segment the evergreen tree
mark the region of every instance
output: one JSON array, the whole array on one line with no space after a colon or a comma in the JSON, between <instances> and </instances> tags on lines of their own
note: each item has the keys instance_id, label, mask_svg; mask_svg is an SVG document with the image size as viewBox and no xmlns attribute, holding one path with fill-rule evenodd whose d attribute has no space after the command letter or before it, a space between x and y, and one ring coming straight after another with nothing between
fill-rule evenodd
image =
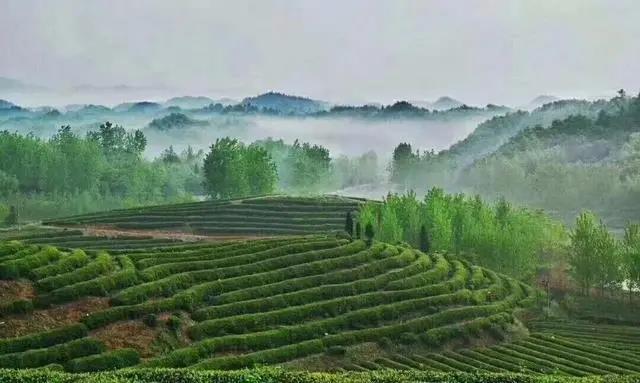
<instances>
[{"instance_id":1,"label":"evergreen tree","mask_svg":"<svg viewBox=\"0 0 640 383\"><path fill-rule=\"evenodd\" d=\"M420 229L420 250L425 253L429 252L430 248L430 244L428 235L425 224L424 226L423 224Z\"/></svg>"},{"instance_id":2,"label":"evergreen tree","mask_svg":"<svg viewBox=\"0 0 640 383\"><path fill-rule=\"evenodd\" d=\"M372 242L375 234L374 231L373 226L370 222L366 224L365 231L365 238L368 245L371 245Z\"/></svg>"},{"instance_id":3,"label":"evergreen tree","mask_svg":"<svg viewBox=\"0 0 640 383\"><path fill-rule=\"evenodd\" d=\"M351 211L348 211L346 215L345 230L349 235L353 237L353 222L352 215Z\"/></svg>"}]
</instances>

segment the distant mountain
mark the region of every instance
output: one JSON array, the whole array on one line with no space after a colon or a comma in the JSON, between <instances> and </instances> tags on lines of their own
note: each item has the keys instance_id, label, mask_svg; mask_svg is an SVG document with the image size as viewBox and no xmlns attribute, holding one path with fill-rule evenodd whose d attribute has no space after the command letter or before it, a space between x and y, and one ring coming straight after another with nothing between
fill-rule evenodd
<instances>
[{"instance_id":1,"label":"distant mountain","mask_svg":"<svg viewBox=\"0 0 640 383\"><path fill-rule=\"evenodd\" d=\"M432 109L440 110L444 110L456 108L460 107L464 105L462 102L447 96L442 96L444 97L441 97L432 104Z\"/></svg>"},{"instance_id":2,"label":"distant mountain","mask_svg":"<svg viewBox=\"0 0 640 383\"><path fill-rule=\"evenodd\" d=\"M118 105L113 108L113 111L119 112L142 113L148 113L157 111L163 108L161 104L155 102L145 101L139 102L133 102L123 103Z\"/></svg>"},{"instance_id":3,"label":"distant mountain","mask_svg":"<svg viewBox=\"0 0 640 383\"><path fill-rule=\"evenodd\" d=\"M416 101L418 100L411 101L411 105L412 104L419 107L424 108L431 110L445 110L457 108L466 105L462 102L447 96L439 97L435 102L423 101Z\"/></svg>"},{"instance_id":4,"label":"distant mountain","mask_svg":"<svg viewBox=\"0 0 640 383\"><path fill-rule=\"evenodd\" d=\"M166 107L178 107L182 109L198 109L203 108L211 104L215 104L217 102L212 99L208 97L200 96L182 96L180 97L175 97L168 100L163 104Z\"/></svg>"},{"instance_id":5,"label":"distant mountain","mask_svg":"<svg viewBox=\"0 0 640 383\"><path fill-rule=\"evenodd\" d=\"M530 111L537 108L543 105L554 102L560 100L560 99L554 96L546 95L541 95L531 100L527 107Z\"/></svg>"},{"instance_id":6,"label":"distant mountain","mask_svg":"<svg viewBox=\"0 0 640 383\"><path fill-rule=\"evenodd\" d=\"M190 118L184 114L180 113L172 113L164 117L155 119L148 124L147 128L156 130L161 131L167 131L177 129L182 129L195 126L206 126L208 123L205 121L201 121Z\"/></svg>"},{"instance_id":7,"label":"distant mountain","mask_svg":"<svg viewBox=\"0 0 640 383\"><path fill-rule=\"evenodd\" d=\"M269 92L258 96L245 98L241 103L242 106L253 107L263 111L271 111L283 114L297 114L295 115L315 113L328 110L329 106L326 102L311 99L297 96L293 96L274 92Z\"/></svg>"}]
</instances>

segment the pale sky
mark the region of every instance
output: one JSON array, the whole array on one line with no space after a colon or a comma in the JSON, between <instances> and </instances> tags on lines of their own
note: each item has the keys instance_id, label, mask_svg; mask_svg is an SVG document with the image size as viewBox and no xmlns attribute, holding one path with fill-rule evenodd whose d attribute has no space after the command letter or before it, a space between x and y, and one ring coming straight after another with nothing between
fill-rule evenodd
<instances>
[{"instance_id":1,"label":"pale sky","mask_svg":"<svg viewBox=\"0 0 640 383\"><path fill-rule=\"evenodd\" d=\"M301 0L168 1L154 0L0 0L0 76L60 89L85 84L109 86L122 84L166 88L173 92L238 97L274 90L337 102L387 101L396 99L429 100L445 94L473 104L498 103L521 104L542 93L563 96L599 96L622 87L635 94L640 90L640 0L471 0L447 1Z\"/></svg>"}]
</instances>

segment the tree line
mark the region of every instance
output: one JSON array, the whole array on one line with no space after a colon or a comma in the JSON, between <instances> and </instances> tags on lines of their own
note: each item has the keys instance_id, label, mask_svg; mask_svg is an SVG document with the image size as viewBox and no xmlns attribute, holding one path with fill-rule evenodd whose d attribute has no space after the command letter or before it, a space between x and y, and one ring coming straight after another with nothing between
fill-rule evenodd
<instances>
[{"instance_id":1,"label":"tree line","mask_svg":"<svg viewBox=\"0 0 640 383\"><path fill-rule=\"evenodd\" d=\"M202 160L201 156L193 152L177 155L177 161L166 161L161 158L151 161L142 156L147 144L146 138L140 130L127 131L124 127L107 122L84 136L74 133L69 126L62 126L51 139L42 139L32 135L23 135L6 131L0 132L0 219L5 218L9 221L17 221L17 216L28 219L59 216L122 207L131 207L140 205L189 200L193 194L200 193L202 189L198 163Z\"/></svg>"},{"instance_id":2,"label":"tree line","mask_svg":"<svg viewBox=\"0 0 640 383\"><path fill-rule=\"evenodd\" d=\"M613 290L627 289L631 297L633 291L640 288L640 224L628 224L621 239L617 239L607 228L605 224L591 212L587 211L582 213L577 217L574 230L572 230L569 262L573 276L583 294L588 295L594 287L599 289L602 295L606 289Z\"/></svg>"},{"instance_id":3,"label":"tree line","mask_svg":"<svg viewBox=\"0 0 640 383\"><path fill-rule=\"evenodd\" d=\"M420 200L413 191L402 195L390 194L381 202L366 202L358 217L359 230L374 231L376 239L391 243L404 242L424 251L447 252L458 254L489 268L505 273L524 280L529 280L534 277L538 268L556 254L562 252L562 246L566 243L567 235L565 228L545 215L541 212L514 207L503 199L495 204L489 204L477 196L470 197L463 194L450 195L438 188L433 188Z\"/></svg>"}]
</instances>

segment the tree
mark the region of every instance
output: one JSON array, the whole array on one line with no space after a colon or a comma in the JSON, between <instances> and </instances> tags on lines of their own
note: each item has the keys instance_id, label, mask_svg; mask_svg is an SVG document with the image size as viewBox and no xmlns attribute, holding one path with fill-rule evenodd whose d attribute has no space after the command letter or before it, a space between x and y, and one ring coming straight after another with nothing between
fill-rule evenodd
<instances>
[{"instance_id":1,"label":"tree","mask_svg":"<svg viewBox=\"0 0 640 383\"><path fill-rule=\"evenodd\" d=\"M624 266L625 276L629 293L629 299L631 303L633 290L640 288L640 225L636 224L630 224L625 230L623 242L624 262Z\"/></svg>"},{"instance_id":2,"label":"tree","mask_svg":"<svg viewBox=\"0 0 640 383\"><path fill-rule=\"evenodd\" d=\"M395 182L407 186L407 182L411 172L412 167L415 163L418 156L412 152L412 148L410 144L406 143L401 143L394 148L390 169L392 182Z\"/></svg>"},{"instance_id":3,"label":"tree","mask_svg":"<svg viewBox=\"0 0 640 383\"><path fill-rule=\"evenodd\" d=\"M372 222L368 222L365 227L365 238L368 245L371 245L372 242L375 234L374 232L373 225L370 223Z\"/></svg>"},{"instance_id":4,"label":"tree","mask_svg":"<svg viewBox=\"0 0 640 383\"><path fill-rule=\"evenodd\" d=\"M583 212L577 217L575 228L571 234L571 252L569 260L574 277L581 287L582 293L586 295L593 284L595 279L596 269L596 256L594 242L596 229L595 216L589 212Z\"/></svg>"},{"instance_id":5,"label":"tree","mask_svg":"<svg viewBox=\"0 0 640 383\"><path fill-rule=\"evenodd\" d=\"M5 219L5 224L9 226L17 225L18 223L18 213L16 207L12 205L10 208L9 213Z\"/></svg>"},{"instance_id":6,"label":"tree","mask_svg":"<svg viewBox=\"0 0 640 383\"><path fill-rule=\"evenodd\" d=\"M160 158L164 163L180 163L180 158L176 152L175 151L172 145L171 145L161 153Z\"/></svg>"},{"instance_id":7,"label":"tree","mask_svg":"<svg viewBox=\"0 0 640 383\"><path fill-rule=\"evenodd\" d=\"M272 193L275 188L278 178L276 166L267 150L257 145L249 145L243 152L243 159L250 195L260 195Z\"/></svg>"},{"instance_id":8,"label":"tree","mask_svg":"<svg viewBox=\"0 0 640 383\"><path fill-rule=\"evenodd\" d=\"M362 234L361 231L361 225L359 221L356 222L355 231L355 237L358 239L360 239Z\"/></svg>"},{"instance_id":9,"label":"tree","mask_svg":"<svg viewBox=\"0 0 640 383\"><path fill-rule=\"evenodd\" d=\"M576 221L576 226L571 235L571 255L569 260L572 267L574 276L580 285L584 294L588 294L591 287L596 283L603 292L606 287L610 287L620 282L620 265L619 254L615 239L602 222L596 224L596 217L590 212L582 212Z\"/></svg>"},{"instance_id":10,"label":"tree","mask_svg":"<svg viewBox=\"0 0 640 383\"><path fill-rule=\"evenodd\" d=\"M205 181L204 180L204 187L212 198L217 199L223 199L247 195L249 189L242 157L242 145L235 139L225 137L217 140L210 148L210 152L205 156L203 168Z\"/></svg>"},{"instance_id":11,"label":"tree","mask_svg":"<svg viewBox=\"0 0 640 383\"><path fill-rule=\"evenodd\" d=\"M421 225L420 232L420 250L425 253L429 252L430 248L430 244L428 234L425 225Z\"/></svg>"},{"instance_id":12,"label":"tree","mask_svg":"<svg viewBox=\"0 0 640 383\"><path fill-rule=\"evenodd\" d=\"M87 133L87 138L99 144L106 155L111 156L124 153L128 153L140 156L145 149L147 144L147 140L143 132L139 130L131 132L127 132L123 126L113 124L108 121L100 125L99 131L91 131Z\"/></svg>"},{"instance_id":13,"label":"tree","mask_svg":"<svg viewBox=\"0 0 640 383\"><path fill-rule=\"evenodd\" d=\"M269 154L263 147L256 145L245 146L236 140L227 137L217 140L205 158L203 167L205 178L205 187L212 198L227 198L266 194L273 192L277 179L277 169Z\"/></svg>"},{"instance_id":14,"label":"tree","mask_svg":"<svg viewBox=\"0 0 640 383\"><path fill-rule=\"evenodd\" d=\"M345 230L350 236L353 236L353 222L352 215L351 211L348 211L346 215Z\"/></svg>"}]
</instances>

